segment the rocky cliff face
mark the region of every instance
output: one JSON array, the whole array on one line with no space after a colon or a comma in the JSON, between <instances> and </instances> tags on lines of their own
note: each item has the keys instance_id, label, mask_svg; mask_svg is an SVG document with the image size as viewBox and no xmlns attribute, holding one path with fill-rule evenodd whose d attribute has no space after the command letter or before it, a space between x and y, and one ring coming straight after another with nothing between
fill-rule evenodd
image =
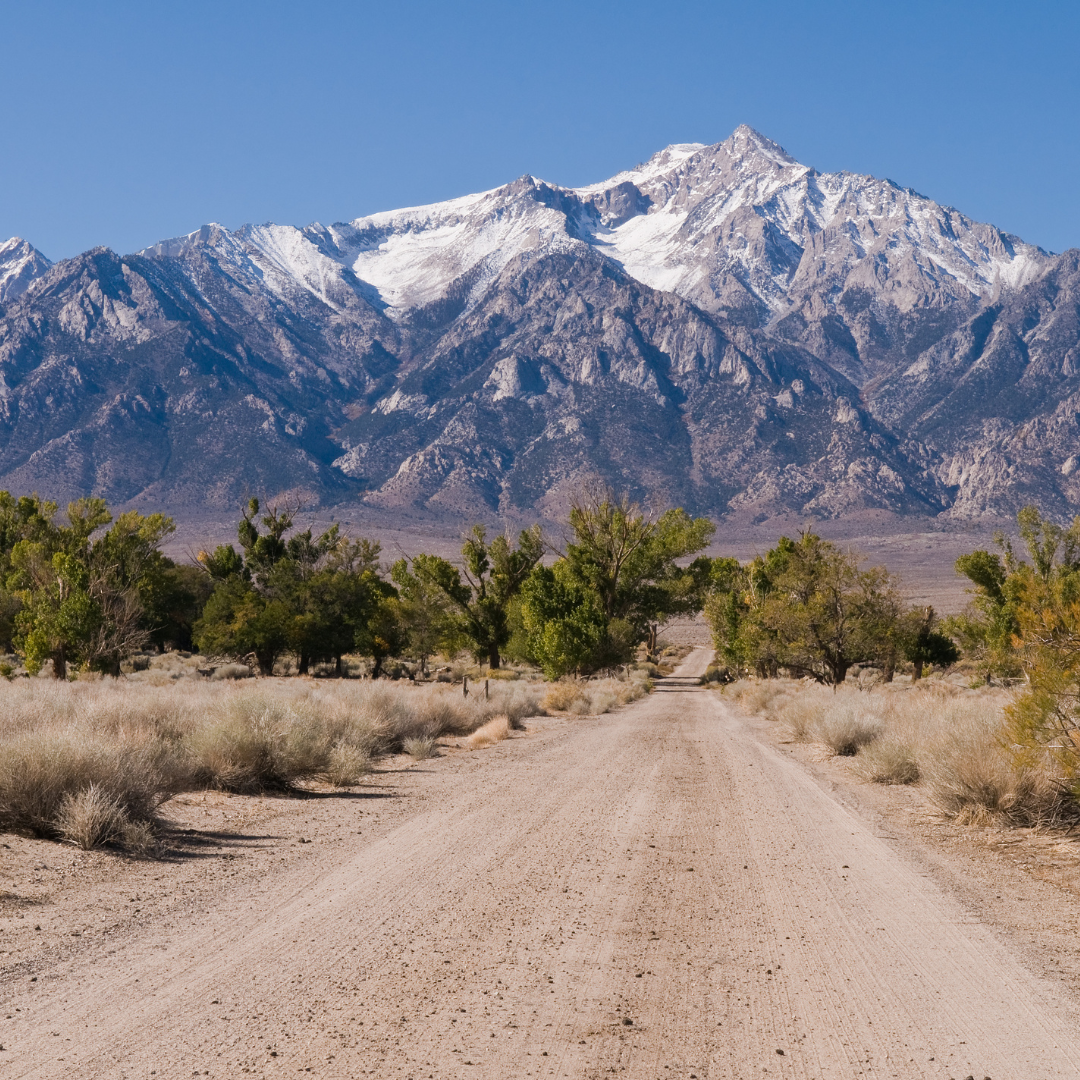
<instances>
[{"instance_id":1,"label":"rocky cliff face","mask_svg":"<svg viewBox=\"0 0 1080 1080\"><path fill-rule=\"evenodd\" d=\"M634 495L753 520L789 513L833 517L871 510L968 518L1006 513L1032 499L1063 514L1080 505L1078 256L1050 255L886 180L809 170L752 130L740 127L724 144L673 146L605 183L567 190L530 177L479 195L325 227L249 226L232 233L214 225L125 258L100 249L52 267L21 240L0 249L0 485L65 497L86 492L180 507L230 507L247 494L301 488L327 504L351 500L450 515L553 513L580 476L598 472Z\"/></svg>"},{"instance_id":2,"label":"rocky cliff face","mask_svg":"<svg viewBox=\"0 0 1080 1080\"><path fill-rule=\"evenodd\" d=\"M18 237L14 237L0 244L0 304L14 299L23 294L35 280L43 275L52 264L29 243Z\"/></svg>"}]
</instances>

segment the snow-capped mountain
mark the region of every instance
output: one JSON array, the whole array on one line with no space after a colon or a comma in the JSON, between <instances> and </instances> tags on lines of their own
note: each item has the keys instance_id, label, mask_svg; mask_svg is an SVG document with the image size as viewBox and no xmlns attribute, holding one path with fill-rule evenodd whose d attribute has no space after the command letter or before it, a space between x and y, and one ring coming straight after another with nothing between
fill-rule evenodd
<instances>
[{"instance_id":1,"label":"snow-capped mountain","mask_svg":"<svg viewBox=\"0 0 1080 1080\"><path fill-rule=\"evenodd\" d=\"M616 261L630 276L652 288L675 293L711 313L753 305L764 318L788 313L827 276L834 289L870 288L903 311L947 297L984 299L1031 280L1045 263L1045 252L889 181L848 173L820 173L797 162L779 146L743 125L727 140L716 145L676 144L656 154L645 164L597 184L568 190L527 175L499 189L427 206L380 213L335 226L246 226L233 235L216 225L154 246L142 254L176 256L215 239L234 250L237 266L253 258L273 289L300 285L326 300L328 283L351 271L393 319L441 299L466 276L472 303L515 256L577 251L585 244Z\"/></svg>"},{"instance_id":2,"label":"snow-capped mountain","mask_svg":"<svg viewBox=\"0 0 1080 1080\"><path fill-rule=\"evenodd\" d=\"M0 484L176 502L229 504L249 492L305 486L323 497L467 516L554 509L576 477L597 470L619 487L717 513L837 515L866 510L969 516L1007 512L1033 496L1063 513L1080 495L1080 438L1066 402L1080 397L1074 252L1056 257L884 179L811 170L747 127L719 145L677 144L603 183L568 189L528 176L491 191L327 226L209 226L121 259L101 249L52 267L21 240L0 247ZM1047 427L1037 447L1015 435Z\"/></svg>"},{"instance_id":3,"label":"snow-capped mountain","mask_svg":"<svg viewBox=\"0 0 1080 1080\"><path fill-rule=\"evenodd\" d=\"M28 242L19 237L14 237L0 244L0 304L15 299L27 290L34 280L42 276L52 264Z\"/></svg>"}]
</instances>

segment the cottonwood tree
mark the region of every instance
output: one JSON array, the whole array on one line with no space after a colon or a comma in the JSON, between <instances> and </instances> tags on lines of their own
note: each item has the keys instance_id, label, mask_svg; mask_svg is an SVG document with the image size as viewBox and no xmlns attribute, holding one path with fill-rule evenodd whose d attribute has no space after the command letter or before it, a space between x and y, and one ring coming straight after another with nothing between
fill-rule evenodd
<instances>
[{"instance_id":1,"label":"cottonwood tree","mask_svg":"<svg viewBox=\"0 0 1080 1080\"><path fill-rule=\"evenodd\" d=\"M521 613L526 653L553 678L571 671L584 672L625 662L642 641L655 650L659 627L672 616L701 610L711 561L699 558L685 568L678 562L706 547L716 528L705 518L692 518L681 508L654 515L598 482L582 487L571 502L565 547L551 567L535 567L522 590Z\"/></svg>"},{"instance_id":2,"label":"cottonwood tree","mask_svg":"<svg viewBox=\"0 0 1080 1080\"><path fill-rule=\"evenodd\" d=\"M901 621L900 642L904 656L913 666L913 682L921 679L925 665L945 667L955 663L961 655L956 644L948 635L937 629L938 621L932 605L911 610Z\"/></svg>"},{"instance_id":3,"label":"cottonwood tree","mask_svg":"<svg viewBox=\"0 0 1080 1080\"><path fill-rule=\"evenodd\" d=\"M542 556L544 548L540 526L535 526L520 533L515 547L506 536L497 536L489 542L483 525L476 525L466 539L462 549L462 568L456 567L442 557L425 554L418 555L408 562L408 567L399 569L398 579L403 588L416 592L428 588L444 597L457 629L469 644L477 658L486 660L492 669L499 669L501 662L501 651L510 640L509 606L520 590L523 583Z\"/></svg>"},{"instance_id":4,"label":"cottonwood tree","mask_svg":"<svg viewBox=\"0 0 1080 1080\"><path fill-rule=\"evenodd\" d=\"M231 545L221 545L212 553L200 552L198 560L215 585L193 633L202 651L236 656L255 655L261 674L271 674L278 659L288 652L296 656L299 673L306 674L313 662L332 661L340 675L342 655L355 650L373 656L378 671L389 647L396 650L401 636L387 631L388 610L383 606L396 592L379 574L380 545L362 538L354 540L342 535L336 524L316 537L310 529L295 532L295 510L287 506L269 506L260 518L260 500L251 499L238 526L239 552ZM384 631L371 633L370 623L377 618Z\"/></svg>"},{"instance_id":5,"label":"cottonwood tree","mask_svg":"<svg viewBox=\"0 0 1080 1080\"><path fill-rule=\"evenodd\" d=\"M714 524L706 518L693 518L679 507L655 516L601 484L591 484L582 489L572 502L569 515L570 536L563 556L570 579L595 596L608 626L614 662L624 659L630 648L645 640L655 650L658 628L670 617L700 610L710 561L701 559L681 568L677 562L706 548L715 532Z\"/></svg>"},{"instance_id":6,"label":"cottonwood tree","mask_svg":"<svg viewBox=\"0 0 1080 1080\"><path fill-rule=\"evenodd\" d=\"M601 655L610 623L601 607L598 595L575 579L566 560L560 560L552 567L537 566L522 585L521 612L527 656L538 664L549 679L557 679L571 672L585 670L593 666Z\"/></svg>"},{"instance_id":7,"label":"cottonwood tree","mask_svg":"<svg viewBox=\"0 0 1080 1080\"><path fill-rule=\"evenodd\" d=\"M14 643L23 651L28 670L35 674L49 660L55 678L65 678L70 664L118 675L122 658L148 645L152 632L144 597L153 598L155 580L160 586L174 565L159 552L160 545L174 529L173 521L160 514L145 516L130 511L114 522L103 499L81 499L68 504L66 522L56 521L57 506L33 496L15 500L7 493L0 493L0 543L4 544L7 593L20 603L13 619Z\"/></svg>"},{"instance_id":8,"label":"cottonwood tree","mask_svg":"<svg viewBox=\"0 0 1080 1080\"><path fill-rule=\"evenodd\" d=\"M887 664L896 647L897 626L904 608L894 581L881 566L860 570L858 557L807 531L796 540L782 537L776 547L737 572L728 566L723 567L722 581L705 607L719 649L726 657L768 676L777 674L780 667L834 686L844 681L850 668L859 661Z\"/></svg>"},{"instance_id":9,"label":"cottonwood tree","mask_svg":"<svg viewBox=\"0 0 1080 1080\"><path fill-rule=\"evenodd\" d=\"M391 579L398 592L396 604L397 617L406 640L404 653L418 661L422 675L426 675L428 659L438 653L451 656L466 645L458 621L454 616L449 600L444 590L427 577L420 577L410 571L408 559L401 558L391 566Z\"/></svg>"}]
</instances>

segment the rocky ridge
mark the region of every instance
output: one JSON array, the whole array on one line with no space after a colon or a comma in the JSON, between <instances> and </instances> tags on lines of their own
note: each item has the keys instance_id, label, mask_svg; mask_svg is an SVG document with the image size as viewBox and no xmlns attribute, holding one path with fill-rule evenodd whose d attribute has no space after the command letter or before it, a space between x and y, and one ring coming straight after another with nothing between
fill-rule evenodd
<instances>
[{"instance_id":1,"label":"rocky ridge","mask_svg":"<svg viewBox=\"0 0 1080 1080\"><path fill-rule=\"evenodd\" d=\"M721 144L677 144L604 183L568 190L528 176L490 192L329 226L209 226L127 257L99 249L52 266L22 240L0 247L0 485L64 497L93 490L114 500L225 508L249 493L300 489L327 505L349 501L456 517L557 513L572 485L593 472L637 496L752 521L785 514L836 517L873 511L964 520L1003 515L1032 499L1063 515L1080 505L1078 252L1054 256L884 179L811 170L744 126Z\"/></svg>"}]
</instances>

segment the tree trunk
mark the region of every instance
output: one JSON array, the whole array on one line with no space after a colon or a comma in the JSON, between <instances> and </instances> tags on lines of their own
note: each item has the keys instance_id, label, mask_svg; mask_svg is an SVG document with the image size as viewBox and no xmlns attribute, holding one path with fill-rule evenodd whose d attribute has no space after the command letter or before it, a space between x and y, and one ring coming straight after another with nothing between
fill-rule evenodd
<instances>
[{"instance_id":1,"label":"tree trunk","mask_svg":"<svg viewBox=\"0 0 1080 1080\"><path fill-rule=\"evenodd\" d=\"M67 679L67 665L65 653L63 647L52 654L53 674L53 679Z\"/></svg>"},{"instance_id":2,"label":"tree trunk","mask_svg":"<svg viewBox=\"0 0 1080 1080\"><path fill-rule=\"evenodd\" d=\"M500 653L497 645L490 645L488 653L488 658L489 668L493 670L500 668Z\"/></svg>"},{"instance_id":3,"label":"tree trunk","mask_svg":"<svg viewBox=\"0 0 1080 1080\"><path fill-rule=\"evenodd\" d=\"M301 651L298 661L298 675L306 675L309 673L310 663L310 657L305 653Z\"/></svg>"},{"instance_id":4,"label":"tree trunk","mask_svg":"<svg viewBox=\"0 0 1080 1080\"><path fill-rule=\"evenodd\" d=\"M256 658L259 668L261 676L272 676L276 655L272 653L256 653Z\"/></svg>"},{"instance_id":5,"label":"tree trunk","mask_svg":"<svg viewBox=\"0 0 1080 1080\"><path fill-rule=\"evenodd\" d=\"M343 672L342 657L339 655L335 657L335 675L338 679L343 677Z\"/></svg>"},{"instance_id":6,"label":"tree trunk","mask_svg":"<svg viewBox=\"0 0 1080 1080\"><path fill-rule=\"evenodd\" d=\"M923 660L920 659L913 661L914 670L913 677L913 682L920 680L922 676L924 664Z\"/></svg>"},{"instance_id":7,"label":"tree trunk","mask_svg":"<svg viewBox=\"0 0 1080 1080\"><path fill-rule=\"evenodd\" d=\"M883 682L887 683L892 683L895 672L895 657L891 654L882 667Z\"/></svg>"},{"instance_id":8,"label":"tree trunk","mask_svg":"<svg viewBox=\"0 0 1080 1080\"><path fill-rule=\"evenodd\" d=\"M828 662L828 667L834 688L845 681L848 670L850 665L842 660Z\"/></svg>"}]
</instances>

